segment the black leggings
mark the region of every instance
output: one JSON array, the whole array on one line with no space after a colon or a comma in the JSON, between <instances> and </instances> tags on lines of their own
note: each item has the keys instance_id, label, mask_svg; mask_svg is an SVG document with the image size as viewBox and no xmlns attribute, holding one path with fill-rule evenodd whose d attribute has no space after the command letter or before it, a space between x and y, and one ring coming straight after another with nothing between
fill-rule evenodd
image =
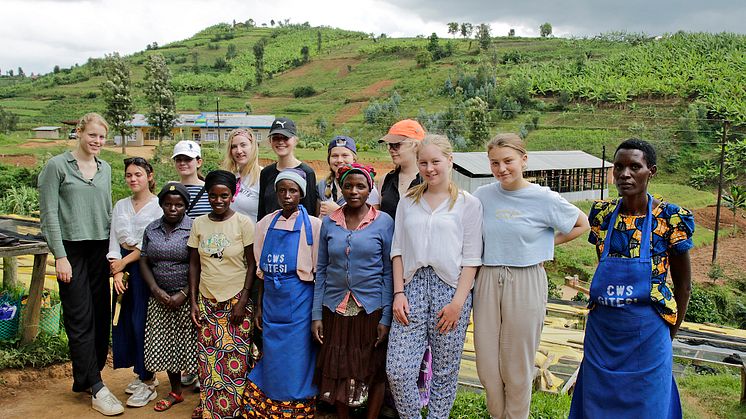
<instances>
[{"instance_id":1,"label":"black leggings","mask_svg":"<svg viewBox=\"0 0 746 419\"><path fill-rule=\"evenodd\" d=\"M86 391L95 384L101 381L101 370L105 367L109 345L111 311L110 307L111 293L109 278L109 267L106 255L108 248L108 240L90 240L86 241L63 241L68 260L72 267L72 280L68 283L58 282L63 312L64 327L68 337L70 354L73 370L73 391L78 392Z\"/></svg>"}]
</instances>

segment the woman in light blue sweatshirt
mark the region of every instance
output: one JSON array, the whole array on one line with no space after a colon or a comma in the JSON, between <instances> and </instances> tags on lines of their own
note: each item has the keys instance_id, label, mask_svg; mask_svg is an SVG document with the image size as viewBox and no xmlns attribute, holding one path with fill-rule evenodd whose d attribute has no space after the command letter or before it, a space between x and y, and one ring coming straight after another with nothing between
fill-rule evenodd
<instances>
[{"instance_id":1,"label":"woman in light blue sweatshirt","mask_svg":"<svg viewBox=\"0 0 746 419\"><path fill-rule=\"evenodd\" d=\"M394 226L393 218L366 203L373 186L374 169L354 163L341 166L337 175L346 204L324 218L321 229L312 316L312 335L321 344L314 381L319 386L319 399L337 405L338 418L349 418L349 408L361 405L367 394L368 402L367 418L377 418L383 402L385 380L386 340L392 317L392 265L389 257Z\"/></svg>"}]
</instances>

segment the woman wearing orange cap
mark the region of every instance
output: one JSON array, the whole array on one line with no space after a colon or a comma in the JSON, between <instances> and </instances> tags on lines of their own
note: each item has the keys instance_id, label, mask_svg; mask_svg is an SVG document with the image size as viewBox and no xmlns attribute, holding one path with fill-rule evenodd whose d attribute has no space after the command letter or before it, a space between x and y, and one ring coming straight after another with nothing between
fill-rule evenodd
<instances>
[{"instance_id":1,"label":"woman wearing orange cap","mask_svg":"<svg viewBox=\"0 0 746 419\"><path fill-rule=\"evenodd\" d=\"M387 143L388 151L396 168L384 176L379 186L381 197L380 209L394 218L396 214L396 210L400 197L412 187L422 183L422 179L419 174L416 154L418 146L425 136L425 131L417 121L408 119L395 123L389 130L387 135L378 141Z\"/></svg>"}]
</instances>

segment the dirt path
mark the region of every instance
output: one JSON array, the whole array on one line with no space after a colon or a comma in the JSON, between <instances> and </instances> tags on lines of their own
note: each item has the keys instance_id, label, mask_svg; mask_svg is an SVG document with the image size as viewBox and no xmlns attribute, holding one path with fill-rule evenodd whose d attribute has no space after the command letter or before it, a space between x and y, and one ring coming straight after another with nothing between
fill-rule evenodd
<instances>
[{"instance_id":1,"label":"dirt path","mask_svg":"<svg viewBox=\"0 0 746 419\"><path fill-rule=\"evenodd\" d=\"M0 404L2 408L0 418L48 418L52 417L99 418L104 417L91 408L91 397L86 393L75 393L71 391L72 378L69 364L40 370L2 371L2 377L5 382L16 382L19 374L24 381L18 386L0 385ZM185 402L174 406L166 412L155 412L153 408L155 401L142 408L125 408L124 416L143 418L189 418L200 396L189 389L184 389ZM129 369L113 370L107 366L102 373L104 381L113 393L125 404L128 396L124 392L124 388L135 377ZM157 388L159 399L167 395L170 388L167 375L160 372L157 376L161 383ZM56 371L49 375L48 370Z\"/></svg>"}]
</instances>

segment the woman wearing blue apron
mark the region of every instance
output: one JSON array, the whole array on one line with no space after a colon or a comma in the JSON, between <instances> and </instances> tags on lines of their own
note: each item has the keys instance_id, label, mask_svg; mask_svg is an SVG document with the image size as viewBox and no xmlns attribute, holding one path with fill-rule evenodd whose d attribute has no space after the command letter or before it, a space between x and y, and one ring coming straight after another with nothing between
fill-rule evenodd
<instances>
[{"instance_id":1,"label":"woman wearing blue apron","mask_svg":"<svg viewBox=\"0 0 746 419\"><path fill-rule=\"evenodd\" d=\"M243 399L244 417L255 418L286 417L301 418L312 418L315 413L315 397L318 392L313 380L317 349L311 335L311 316L314 284L313 277L316 260L321 220L311 216L300 202L306 191L306 180L303 172L295 169L285 169L276 177L275 186L281 209L265 216L257 225L255 255L264 280L260 290L260 302L256 312L261 315L261 324L257 324L263 331L263 355L249 375Z\"/></svg>"},{"instance_id":2,"label":"woman wearing blue apron","mask_svg":"<svg viewBox=\"0 0 746 419\"><path fill-rule=\"evenodd\" d=\"M589 241L596 245L600 260L590 288L591 311L588 316L584 347L584 356L573 395L569 418L633 417L637 418L682 418L678 391L672 373L672 340L685 316L691 288L691 275L688 251L693 245L691 238L695 225L690 211L654 198L646 192L648 183L657 170L655 150L644 140L630 139L623 142L615 152L613 171L615 183L621 199L595 202L590 212L591 230ZM669 271L674 286L672 290L666 280Z\"/></svg>"}]
</instances>

